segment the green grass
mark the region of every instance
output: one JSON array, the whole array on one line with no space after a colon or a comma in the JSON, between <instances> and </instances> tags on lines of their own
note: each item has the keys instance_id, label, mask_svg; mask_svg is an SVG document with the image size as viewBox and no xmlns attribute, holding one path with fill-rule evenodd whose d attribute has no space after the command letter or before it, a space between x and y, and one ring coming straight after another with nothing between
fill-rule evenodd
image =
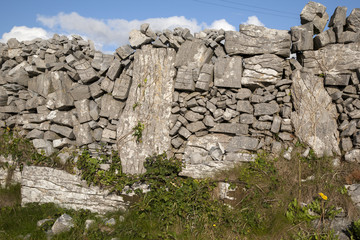
<instances>
[{"instance_id":1,"label":"green grass","mask_svg":"<svg viewBox=\"0 0 360 240\"><path fill-rule=\"evenodd\" d=\"M30 239L46 239L46 231L51 225L42 228L36 227L36 221L48 218L55 219L65 212L74 218L75 227L69 232L54 236L53 239L111 239L115 237L122 239L286 239L337 239L328 224L337 213L334 207L341 207L354 221L359 218L359 213L344 190L345 179L357 165L346 164L339 169L333 168L331 158L316 158L312 152L305 158L301 156L305 146L297 144L293 152L291 162L280 157L276 158L266 153L259 153L255 161L237 166L210 179L195 179L178 176L184 164L177 159L167 158L165 154L154 155L147 158L144 165L147 172L139 176L132 176L122 173L120 160L115 152L112 156L103 156L99 159L92 158L87 150L82 151L76 166L82 171L82 177L91 185L97 185L117 193L121 192L123 188L136 182L150 184L152 191L145 193L137 192L137 199L126 213L118 212L109 213L102 218L88 211L80 211L66 210L52 204L30 204L24 207L20 207L20 186L15 186L0 190L0 239L13 239L30 234ZM33 156L20 139L16 142L19 148L12 145L11 153L16 153L20 164L44 164L54 162L40 155L41 161L35 161L32 157L28 159L21 153L21 149L25 149L29 156ZM236 199L233 201L219 199L218 182L228 182L234 190L230 195ZM88 218L97 221L89 230L85 231L85 222ZM110 170L105 171L100 169L100 164L111 160ZM116 221L116 226L106 226L104 220L113 217ZM360 223L353 224L353 234L360 232ZM320 224L315 228L312 221L321 219ZM0 151L7 145L0 140ZM328 200L321 199L320 192L327 196ZM14 142L7 131L5 138ZM119 216L123 216L125 220L119 222ZM309 215L310 208L316 215ZM307 206L300 205L305 202Z\"/></svg>"}]
</instances>

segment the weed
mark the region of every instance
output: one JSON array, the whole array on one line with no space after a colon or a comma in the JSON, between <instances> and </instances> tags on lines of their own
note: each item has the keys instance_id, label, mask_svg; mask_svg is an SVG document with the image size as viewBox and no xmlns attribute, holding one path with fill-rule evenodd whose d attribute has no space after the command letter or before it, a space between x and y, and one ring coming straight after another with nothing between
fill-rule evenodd
<instances>
[{"instance_id":1,"label":"weed","mask_svg":"<svg viewBox=\"0 0 360 240\"><path fill-rule=\"evenodd\" d=\"M142 122L138 121L137 125L132 129L133 131L133 135L136 139L137 144L142 142L142 134L145 127L145 126Z\"/></svg>"}]
</instances>

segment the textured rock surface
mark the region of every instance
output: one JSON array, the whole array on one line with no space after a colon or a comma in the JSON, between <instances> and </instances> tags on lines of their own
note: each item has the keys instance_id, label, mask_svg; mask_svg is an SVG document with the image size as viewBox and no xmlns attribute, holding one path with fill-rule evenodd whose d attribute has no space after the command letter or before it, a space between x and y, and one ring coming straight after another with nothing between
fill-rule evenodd
<instances>
[{"instance_id":1,"label":"textured rock surface","mask_svg":"<svg viewBox=\"0 0 360 240\"><path fill-rule=\"evenodd\" d=\"M300 140L308 144L318 156L340 154L339 143L339 135L336 122L337 116L336 107L332 104L332 100L326 91L323 86L323 79L315 76L313 72L302 70L296 70L293 74L292 97L293 97L295 112L292 112L291 119L294 126L296 135L300 138Z\"/></svg>"},{"instance_id":2,"label":"textured rock surface","mask_svg":"<svg viewBox=\"0 0 360 240\"><path fill-rule=\"evenodd\" d=\"M139 50L135 54L133 79L126 106L122 114L122 123L117 130L117 138L120 157L122 159L123 171L127 173L136 174L144 172L143 162L147 156L151 155L155 152L160 153L169 149L170 145L169 128L168 124L171 111L172 91L175 73L174 62L175 64L175 51L171 49L157 49L150 46L146 46ZM144 123L144 129L142 132L142 142L137 142L133 135L134 129L138 122ZM132 108L136 103L140 104L136 108ZM142 87L137 86L142 83Z\"/></svg>"},{"instance_id":3,"label":"textured rock surface","mask_svg":"<svg viewBox=\"0 0 360 240\"><path fill-rule=\"evenodd\" d=\"M307 51L303 52L303 56L300 57L300 63L302 63L304 67L313 70L314 74L328 73L335 72L335 73L358 69L360 65L360 42L343 45L339 45L331 44L320 49L316 51Z\"/></svg>"},{"instance_id":4,"label":"textured rock surface","mask_svg":"<svg viewBox=\"0 0 360 240\"><path fill-rule=\"evenodd\" d=\"M22 204L34 202L45 203L52 202L66 208L79 209L87 209L94 212L103 213L119 209L126 210L127 204L122 197L111 194L107 191L101 190L97 187L89 187L85 181L81 180L80 176L67 173L65 171L44 167L28 166L24 166L21 176L21 188Z\"/></svg>"},{"instance_id":5,"label":"textured rock surface","mask_svg":"<svg viewBox=\"0 0 360 240\"><path fill-rule=\"evenodd\" d=\"M241 54L250 55L270 53L276 54L285 57L289 57L290 53L290 47L291 43L290 38L290 34L287 32L289 31L281 30L270 29L260 26L240 24L240 32L230 31L226 31L225 36L225 49L228 55Z\"/></svg>"},{"instance_id":6,"label":"textured rock surface","mask_svg":"<svg viewBox=\"0 0 360 240\"><path fill-rule=\"evenodd\" d=\"M213 176L217 172L229 169L233 167L237 164L243 162L248 162L254 160L255 155L247 153L238 152L234 151L227 153L225 150L233 137L223 134L210 134L201 137L191 136L188 140L185 150L184 160L186 164L180 175L185 176L196 178L201 178ZM217 158L215 158L213 153L217 152Z\"/></svg>"},{"instance_id":7,"label":"textured rock surface","mask_svg":"<svg viewBox=\"0 0 360 240\"><path fill-rule=\"evenodd\" d=\"M277 81L281 80L284 68L284 59L277 56L273 54L263 54L265 55L260 55L244 59L244 70L243 75L241 79L241 83L246 86L262 86L262 84L267 84L271 83L275 84Z\"/></svg>"}]
</instances>

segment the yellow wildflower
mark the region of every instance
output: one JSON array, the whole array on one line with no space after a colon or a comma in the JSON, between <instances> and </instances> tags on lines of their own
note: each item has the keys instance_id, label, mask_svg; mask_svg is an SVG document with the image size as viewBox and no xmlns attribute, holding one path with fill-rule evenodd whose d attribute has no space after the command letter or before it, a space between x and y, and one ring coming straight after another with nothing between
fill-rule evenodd
<instances>
[{"instance_id":1,"label":"yellow wildflower","mask_svg":"<svg viewBox=\"0 0 360 240\"><path fill-rule=\"evenodd\" d=\"M213 224L213 227L216 227L216 224Z\"/></svg>"},{"instance_id":2,"label":"yellow wildflower","mask_svg":"<svg viewBox=\"0 0 360 240\"><path fill-rule=\"evenodd\" d=\"M322 199L327 200L328 200L328 197L324 194L320 192L319 194Z\"/></svg>"}]
</instances>

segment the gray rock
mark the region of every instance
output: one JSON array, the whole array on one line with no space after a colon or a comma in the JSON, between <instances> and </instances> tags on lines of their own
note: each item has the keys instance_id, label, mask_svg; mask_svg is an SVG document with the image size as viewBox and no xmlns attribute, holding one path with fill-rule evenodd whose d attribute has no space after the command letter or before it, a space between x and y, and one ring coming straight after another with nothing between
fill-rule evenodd
<instances>
[{"instance_id":1,"label":"gray rock","mask_svg":"<svg viewBox=\"0 0 360 240\"><path fill-rule=\"evenodd\" d=\"M241 113L240 118L239 120L241 124L251 124L253 123L255 118L254 117L252 114L242 114Z\"/></svg>"},{"instance_id":2,"label":"gray rock","mask_svg":"<svg viewBox=\"0 0 360 240\"><path fill-rule=\"evenodd\" d=\"M233 137L229 143L226 148L226 152L239 152L243 150L248 150L252 151L256 150L259 143L258 139L244 136L235 136L237 137Z\"/></svg>"},{"instance_id":3,"label":"gray rock","mask_svg":"<svg viewBox=\"0 0 360 240\"><path fill-rule=\"evenodd\" d=\"M346 20L346 28L351 31L355 32L359 32L360 30L360 8L354 8L351 12L347 19Z\"/></svg>"},{"instance_id":4,"label":"gray rock","mask_svg":"<svg viewBox=\"0 0 360 240\"><path fill-rule=\"evenodd\" d=\"M251 90L246 88L242 88L240 89L239 89L236 95L236 99L242 100L249 99L252 94Z\"/></svg>"},{"instance_id":5,"label":"gray rock","mask_svg":"<svg viewBox=\"0 0 360 240\"><path fill-rule=\"evenodd\" d=\"M81 176L52 168L35 166L24 166L22 173L21 183L22 187L22 204L37 202L38 203L46 203L50 202L55 203L65 208L77 209L87 209L93 212L104 214L109 211L124 210L128 207L123 198L123 197L112 194L108 191L92 186L88 186L81 178Z\"/></svg>"},{"instance_id":6,"label":"gray rock","mask_svg":"<svg viewBox=\"0 0 360 240\"><path fill-rule=\"evenodd\" d=\"M203 119L204 117L204 115L191 111L187 111L184 116L187 120L191 122L195 122Z\"/></svg>"},{"instance_id":7,"label":"gray rock","mask_svg":"<svg viewBox=\"0 0 360 240\"><path fill-rule=\"evenodd\" d=\"M202 68L201 69L200 74L195 86L195 89L201 91L208 91L209 89L210 84L213 80L214 76L214 66L210 64L204 64Z\"/></svg>"},{"instance_id":8,"label":"gray rock","mask_svg":"<svg viewBox=\"0 0 360 240\"><path fill-rule=\"evenodd\" d=\"M313 25L311 22L304 25L292 27L291 29L292 51L294 53L300 51L313 50Z\"/></svg>"},{"instance_id":9,"label":"gray rock","mask_svg":"<svg viewBox=\"0 0 360 240\"><path fill-rule=\"evenodd\" d=\"M85 85L79 85L81 84L74 86L70 91L70 93L73 99L76 100L81 100L90 98L91 95L90 92L89 86Z\"/></svg>"},{"instance_id":10,"label":"gray rock","mask_svg":"<svg viewBox=\"0 0 360 240\"><path fill-rule=\"evenodd\" d=\"M274 133L278 133L280 130L281 125L282 121L281 117L280 117L276 115L274 117L270 131Z\"/></svg>"},{"instance_id":11,"label":"gray rock","mask_svg":"<svg viewBox=\"0 0 360 240\"><path fill-rule=\"evenodd\" d=\"M263 130L270 130L271 126L272 126L271 123L272 122L256 121L255 121L252 125L254 129Z\"/></svg>"},{"instance_id":12,"label":"gray rock","mask_svg":"<svg viewBox=\"0 0 360 240\"><path fill-rule=\"evenodd\" d=\"M143 164L145 158L153 153L155 148L157 152L164 152L171 148L171 139L169 135L170 130L168 126L171 113L171 105L173 97L174 78L176 73L174 66L176 53L174 49L166 48L154 48L150 45L145 45L141 50L137 50L134 56L133 78L126 104L121 116L121 124L118 125L117 134L117 145L119 152L124 173L138 174L145 171ZM142 122L145 127L142 133L142 143L137 143L132 135L133 129L139 122ZM146 91L138 91L138 84L144 84L144 79L147 79ZM134 110L132 106L142 98L141 104ZM161 67L158 66L161 62Z\"/></svg>"},{"instance_id":13,"label":"gray rock","mask_svg":"<svg viewBox=\"0 0 360 240\"><path fill-rule=\"evenodd\" d=\"M78 120L81 123L89 122L92 119L90 115L89 102L89 100L87 99L82 99L84 100L75 101L74 104L76 108Z\"/></svg>"},{"instance_id":14,"label":"gray rock","mask_svg":"<svg viewBox=\"0 0 360 240\"><path fill-rule=\"evenodd\" d=\"M265 103L255 104L254 107L254 116L268 115L272 115L276 113L280 112L280 110L279 106L276 102L273 102L269 103Z\"/></svg>"},{"instance_id":15,"label":"gray rock","mask_svg":"<svg viewBox=\"0 0 360 240\"><path fill-rule=\"evenodd\" d=\"M78 146L80 146L92 143L93 141L92 135L91 133L91 129L88 123L84 123L84 124L75 125L73 130L73 134L74 134L76 138L76 142Z\"/></svg>"},{"instance_id":16,"label":"gray rock","mask_svg":"<svg viewBox=\"0 0 360 240\"><path fill-rule=\"evenodd\" d=\"M63 214L56 220L51 229L54 235L59 234L61 233L70 231L74 226L74 222L72 218L68 215L67 214Z\"/></svg>"},{"instance_id":17,"label":"gray rock","mask_svg":"<svg viewBox=\"0 0 360 240\"><path fill-rule=\"evenodd\" d=\"M329 29L317 35L314 39L314 45L315 49L319 49L323 47L324 47L329 44L333 44L336 43L336 37L335 33L332 28L329 28Z\"/></svg>"},{"instance_id":18,"label":"gray rock","mask_svg":"<svg viewBox=\"0 0 360 240\"><path fill-rule=\"evenodd\" d=\"M72 139L74 139L74 134L72 129L68 127L62 126L56 124L52 124L50 127L50 131L52 131L65 137Z\"/></svg>"},{"instance_id":19,"label":"gray rock","mask_svg":"<svg viewBox=\"0 0 360 240\"><path fill-rule=\"evenodd\" d=\"M215 126L214 118L211 116L210 115L206 115L203 120L203 122L207 127L211 127Z\"/></svg>"},{"instance_id":20,"label":"gray rock","mask_svg":"<svg viewBox=\"0 0 360 240\"><path fill-rule=\"evenodd\" d=\"M283 59L273 54L264 54L244 59L244 71L241 80L242 85L249 86L262 86L262 84L274 84L278 81L281 80L284 68L285 63Z\"/></svg>"},{"instance_id":21,"label":"gray rock","mask_svg":"<svg viewBox=\"0 0 360 240\"><path fill-rule=\"evenodd\" d=\"M89 88L91 96L92 97L95 99L96 98L102 95L103 93L103 92L98 82L96 82L92 84L89 87Z\"/></svg>"},{"instance_id":22,"label":"gray rock","mask_svg":"<svg viewBox=\"0 0 360 240\"><path fill-rule=\"evenodd\" d=\"M47 156L51 156L50 155L55 152L54 151L52 144L50 141L47 141L43 139L33 139L32 142L34 146L37 150L39 153L43 153Z\"/></svg>"},{"instance_id":23,"label":"gray rock","mask_svg":"<svg viewBox=\"0 0 360 240\"><path fill-rule=\"evenodd\" d=\"M30 131L26 136L26 138L31 139L42 139L44 135L44 132L37 129L34 129Z\"/></svg>"},{"instance_id":24,"label":"gray rock","mask_svg":"<svg viewBox=\"0 0 360 240\"><path fill-rule=\"evenodd\" d=\"M121 59L125 59L128 58L132 53L133 55L134 50L132 49L130 45L124 45L116 49L116 53L118 54Z\"/></svg>"},{"instance_id":25,"label":"gray rock","mask_svg":"<svg viewBox=\"0 0 360 240\"><path fill-rule=\"evenodd\" d=\"M109 94L105 94L101 99L101 110L99 114L100 117L105 117L111 119L118 119L125 104L122 102L115 99L110 95Z\"/></svg>"},{"instance_id":26,"label":"gray rock","mask_svg":"<svg viewBox=\"0 0 360 240\"><path fill-rule=\"evenodd\" d=\"M291 40L288 31L282 30L276 30L267 28L260 26L240 24L240 32L230 31L225 31L225 49L228 55L233 55L237 54L252 55L269 53L278 55L284 57L289 57L290 53Z\"/></svg>"},{"instance_id":27,"label":"gray rock","mask_svg":"<svg viewBox=\"0 0 360 240\"><path fill-rule=\"evenodd\" d=\"M301 24L305 24L311 21L314 25L314 33L317 34L323 31L329 18L328 14L326 12L326 7L323 5L319 3L310 1L308 4L306 4L302 11L300 15L301 20Z\"/></svg>"},{"instance_id":28,"label":"gray rock","mask_svg":"<svg viewBox=\"0 0 360 240\"><path fill-rule=\"evenodd\" d=\"M182 147L181 146L184 142L184 140L182 138L178 137L177 137L171 140L171 142L172 146L177 149L178 148Z\"/></svg>"},{"instance_id":29,"label":"gray rock","mask_svg":"<svg viewBox=\"0 0 360 240\"><path fill-rule=\"evenodd\" d=\"M90 83L97 80L99 78L96 72L92 67L90 63L84 59L74 63L74 66L78 73L80 78L83 83Z\"/></svg>"},{"instance_id":30,"label":"gray rock","mask_svg":"<svg viewBox=\"0 0 360 240\"><path fill-rule=\"evenodd\" d=\"M101 84L100 86L102 90L108 93L111 93L113 91L114 87L114 81L111 80L107 77L102 77L100 80Z\"/></svg>"},{"instance_id":31,"label":"gray rock","mask_svg":"<svg viewBox=\"0 0 360 240\"><path fill-rule=\"evenodd\" d=\"M299 60L301 64L305 67L310 69L316 74L324 74L324 69L327 74L345 73L350 70L355 70L359 68L360 62L360 42L356 43L342 44L331 44L324 47L319 50L315 51L305 51L299 56Z\"/></svg>"},{"instance_id":32,"label":"gray rock","mask_svg":"<svg viewBox=\"0 0 360 240\"><path fill-rule=\"evenodd\" d=\"M360 163L360 149L354 149L350 151L345 154L345 161L350 162Z\"/></svg>"},{"instance_id":33,"label":"gray rock","mask_svg":"<svg viewBox=\"0 0 360 240\"><path fill-rule=\"evenodd\" d=\"M99 112L98 105L96 104L97 103L91 100L90 102L89 100L89 114L93 120L97 121L99 118Z\"/></svg>"},{"instance_id":34,"label":"gray rock","mask_svg":"<svg viewBox=\"0 0 360 240\"><path fill-rule=\"evenodd\" d=\"M112 94L115 99L126 100L128 96L131 84L132 84L132 78L126 74L122 73L120 77L115 80L115 85Z\"/></svg>"},{"instance_id":35,"label":"gray rock","mask_svg":"<svg viewBox=\"0 0 360 240\"><path fill-rule=\"evenodd\" d=\"M213 51L212 49L205 46L204 42L200 40L195 39L192 41L186 40L180 47L176 55L175 67L188 66L192 63L195 67L200 68L206 63L209 63L213 55Z\"/></svg>"},{"instance_id":36,"label":"gray rock","mask_svg":"<svg viewBox=\"0 0 360 240\"><path fill-rule=\"evenodd\" d=\"M193 68L191 67L183 66L179 68L177 74L175 81L175 85L174 86L175 90L192 91L196 90L195 89L195 80L193 74Z\"/></svg>"},{"instance_id":37,"label":"gray rock","mask_svg":"<svg viewBox=\"0 0 360 240\"><path fill-rule=\"evenodd\" d=\"M8 99L8 95L6 89L4 87L0 86L0 106L6 106L7 104Z\"/></svg>"},{"instance_id":38,"label":"gray rock","mask_svg":"<svg viewBox=\"0 0 360 240\"><path fill-rule=\"evenodd\" d=\"M347 7L337 6L333 14L330 19L328 26L329 27L337 26L341 26L343 27L346 23L346 17Z\"/></svg>"},{"instance_id":39,"label":"gray rock","mask_svg":"<svg viewBox=\"0 0 360 240\"><path fill-rule=\"evenodd\" d=\"M132 48L139 48L143 45L151 42L152 39L139 31L140 30L132 30L129 34L129 41Z\"/></svg>"},{"instance_id":40,"label":"gray rock","mask_svg":"<svg viewBox=\"0 0 360 240\"><path fill-rule=\"evenodd\" d=\"M353 147L353 145L351 140L348 136L347 138L342 138L341 141L341 149L346 152L350 151Z\"/></svg>"},{"instance_id":41,"label":"gray rock","mask_svg":"<svg viewBox=\"0 0 360 240\"><path fill-rule=\"evenodd\" d=\"M217 123L219 124L215 124L215 126L209 130L210 132L217 133L222 133L238 135L244 135L248 134L248 126L247 124L235 123Z\"/></svg>"},{"instance_id":42,"label":"gray rock","mask_svg":"<svg viewBox=\"0 0 360 240\"><path fill-rule=\"evenodd\" d=\"M185 127L181 127L179 130L179 135L185 138L186 139L187 139L191 136L191 132L186 128Z\"/></svg>"},{"instance_id":43,"label":"gray rock","mask_svg":"<svg viewBox=\"0 0 360 240\"><path fill-rule=\"evenodd\" d=\"M97 128L93 130L93 135L92 133L93 138L97 141L101 141L103 129L101 128Z\"/></svg>"},{"instance_id":44,"label":"gray rock","mask_svg":"<svg viewBox=\"0 0 360 240\"><path fill-rule=\"evenodd\" d=\"M48 73L44 74L42 74L29 80L28 89L37 93L44 97L47 97L48 94L51 93L51 89L53 89L52 83L51 81L50 74Z\"/></svg>"},{"instance_id":45,"label":"gray rock","mask_svg":"<svg viewBox=\"0 0 360 240\"><path fill-rule=\"evenodd\" d=\"M328 86L346 86L350 83L349 82L351 75L349 74L326 74L325 77L325 85Z\"/></svg>"},{"instance_id":46,"label":"gray rock","mask_svg":"<svg viewBox=\"0 0 360 240\"><path fill-rule=\"evenodd\" d=\"M293 82L292 89L292 94L295 111L291 114L291 118L295 131L297 137L302 141L308 144L318 156L326 155L331 156L333 153L340 154L340 151L338 143L339 134L337 130L337 125L336 121L337 117L337 111L335 105L332 104L332 100L326 91L323 86L323 79L319 77L314 76L314 73L310 71L308 72L304 70L295 70L292 75Z\"/></svg>"},{"instance_id":47,"label":"gray rock","mask_svg":"<svg viewBox=\"0 0 360 240\"><path fill-rule=\"evenodd\" d=\"M236 110L241 113L243 112L246 113L253 114L254 109L253 108L253 107L249 101L243 101L241 100L237 102L237 106Z\"/></svg>"},{"instance_id":48,"label":"gray rock","mask_svg":"<svg viewBox=\"0 0 360 240\"><path fill-rule=\"evenodd\" d=\"M70 112L65 111L61 111L55 110L56 111L52 111L47 115L46 119L49 120L53 123L54 123L71 127L73 126L73 122L72 115Z\"/></svg>"},{"instance_id":49,"label":"gray rock","mask_svg":"<svg viewBox=\"0 0 360 240\"><path fill-rule=\"evenodd\" d=\"M123 66L122 66L120 61L116 59L115 58L111 65L106 75L108 78L114 81L115 79L119 77L121 72L123 68Z\"/></svg>"},{"instance_id":50,"label":"gray rock","mask_svg":"<svg viewBox=\"0 0 360 240\"><path fill-rule=\"evenodd\" d=\"M56 148L60 149L64 147L68 147L76 145L75 144L75 142L70 140L66 138L62 138L60 139L54 139L53 142L53 147Z\"/></svg>"},{"instance_id":51,"label":"gray rock","mask_svg":"<svg viewBox=\"0 0 360 240\"><path fill-rule=\"evenodd\" d=\"M242 57L238 56L233 56L235 57L227 58L219 58L215 63L214 74L215 72L214 81L214 85L218 87L239 88L241 88L241 79L243 68Z\"/></svg>"},{"instance_id":52,"label":"gray rock","mask_svg":"<svg viewBox=\"0 0 360 240\"><path fill-rule=\"evenodd\" d=\"M199 121L195 122L193 122L188 124L186 127L190 132L194 133L200 131L205 130L207 129L203 122Z\"/></svg>"}]
</instances>

